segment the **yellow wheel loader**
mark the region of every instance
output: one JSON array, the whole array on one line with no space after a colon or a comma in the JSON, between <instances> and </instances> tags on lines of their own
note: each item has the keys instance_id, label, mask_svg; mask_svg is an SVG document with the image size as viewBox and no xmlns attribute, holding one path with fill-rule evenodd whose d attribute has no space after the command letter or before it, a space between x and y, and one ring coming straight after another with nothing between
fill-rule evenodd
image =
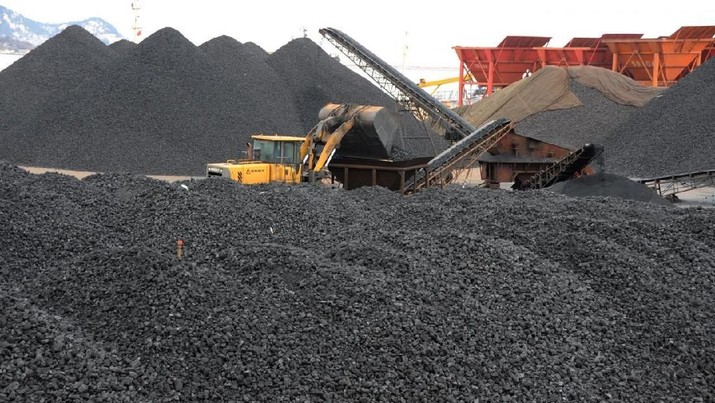
<instances>
[{"instance_id":1,"label":"yellow wheel loader","mask_svg":"<svg viewBox=\"0 0 715 403\"><path fill-rule=\"evenodd\" d=\"M223 176L243 184L263 184L273 182L300 183L302 175L301 159L299 155L304 138L300 137L271 135L252 135L253 143L248 146L247 159L241 160L229 160L223 163L211 163L207 165L207 176Z\"/></svg>"},{"instance_id":2,"label":"yellow wheel loader","mask_svg":"<svg viewBox=\"0 0 715 403\"><path fill-rule=\"evenodd\" d=\"M264 135L252 135L253 144L248 144L247 158L242 160L229 160L223 163L207 163L207 176L221 176L245 184L262 184L274 182L296 183L315 181L327 173L326 167L339 149L341 155L357 158L387 158L399 129L399 115L382 107L376 106L341 104L327 104L319 113L319 121L306 136Z\"/></svg>"}]
</instances>

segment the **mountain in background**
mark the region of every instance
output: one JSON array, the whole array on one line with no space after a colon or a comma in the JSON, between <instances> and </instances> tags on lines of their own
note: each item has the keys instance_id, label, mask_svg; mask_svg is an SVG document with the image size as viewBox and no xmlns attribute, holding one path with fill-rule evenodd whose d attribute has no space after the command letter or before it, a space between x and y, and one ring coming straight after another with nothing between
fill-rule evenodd
<instances>
[{"instance_id":1,"label":"mountain in background","mask_svg":"<svg viewBox=\"0 0 715 403\"><path fill-rule=\"evenodd\" d=\"M16 12L0 5L0 53L11 53L24 54L60 32L71 25L79 25L106 44L110 44L123 38L113 26L100 18L91 18L86 20L54 24L41 23L27 18Z\"/></svg>"}]
</instances>

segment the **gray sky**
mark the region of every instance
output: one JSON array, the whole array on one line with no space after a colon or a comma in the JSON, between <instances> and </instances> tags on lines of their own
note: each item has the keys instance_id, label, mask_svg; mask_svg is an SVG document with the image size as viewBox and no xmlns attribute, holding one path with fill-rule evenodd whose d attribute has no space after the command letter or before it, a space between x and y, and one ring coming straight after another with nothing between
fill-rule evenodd
<instances>
[{"instance_id":1,"label":"gray sky","mask_svg":"<svg viewBox=\"0 0 715 403\"><path fill-rule=\"evenodd\" d=\"M318 28L333 27L341 30L393 65L410 67L414 70L424 69L429 79L439 79L434 75L451 76L458 67L458 59L452 46L495 46L507 35L552 36L550 46L562 46L573 37L599 37L604 33L641 33L648 37L667 36L683 25L715 25L715 1L698 0L683 2L681 6L669 6L653 0L543 1L504 0L487 2L458 0L437 2L372 0L349 1L323 0L245 2L228 0L139 0L143 38L164 27L173 27L196 45L221 35L227 35L241 42L253 42L271 52L306 31L308 36L331 53L337 53L318 33ZM113 25L126 37L131 38L134 19L130 0L0 0L0 4L34 20L51 23L82 20L91 17L100 17Z\"/></svg>"}]
</instances>

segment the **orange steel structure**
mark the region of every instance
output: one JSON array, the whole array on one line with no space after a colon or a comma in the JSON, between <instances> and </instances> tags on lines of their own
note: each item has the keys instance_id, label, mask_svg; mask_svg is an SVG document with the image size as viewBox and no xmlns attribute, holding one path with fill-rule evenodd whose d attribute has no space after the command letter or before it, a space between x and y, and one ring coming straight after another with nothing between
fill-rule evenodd
<instances>
[{"instance_id":1,"label":"orange steel structure","mask_svg":"<svg viewBox=\"0 0 715 403\"><path fill-rule=\"evenodd\" d=\"M703 62L713 57L715 57L715 41L714 41L704 50L702 55L703 61Z\"/></svg>"},{"instance_id":2,"label":"orange steel structure","mask_svg":"<svg viewBox=\"0 0 715 403\"><path fill-rule=\"evenodd\" d=\"M712 43L715 32L715 26L705 26L701 27L682 27L667 38L628 40L624 39L610 39L604 41L613 55L612 70L624 74L641 83L656 86L668 87L703 63L703 54Z\"/></svg>"},{"instance_id":3,"label":"orange steel structure","mask_svg":"<svg viewBox=\"0 0 715 403\"><path fill-rule=\"evenodd\" d=\"M487 84L486 96L492 93L494 86L501 87L506 86L522 78L522 74L528 69L536 71L537 67L535 62L538 58L537 48L542 48L550 42L551 37L517 36L507 36L496 48L476 47L454 47L460 60L460 77L465 74L465 68L469 71L477 82ZM463 106L464 80L459 80L459 92L458 105Z\"/></svg>"},{"instance_id":4,"label":"orange steel structure","mask_svg":"<svg viewBox=\"0 0 715 403\"><path fill-rule=\"evenodd\" d=\"M547 47L551 37L521 36L508 36L496 47L454 47L460 61L460 77L464 77L468 70L477 82L486 85L486 96L492 93L496 87L504 87L521 79L524 72L528 69L534 72L547 65L566 67L570 66L587 65L606 68L619 72L645 84L656 86L669 86L711 57L715 57L715 26L703 26L699 27L682 27L668 37L655 39L644 39L642 34L605 34L598 38L574 38L563 47L557 48ZM458 105L462 106L465 80L460 80Z\"/></svg>"},{"instance_id":5,"label":"orange steel structure","mask_svg":"<svg viewBox=\"0 0 715 403\"><path fill-rule=\"evenodd\" d=\"M640 39L644 34L605 34L598 38L573 38L565 45L564 49L571 50L580 54L579 61L583 61L578 65L588 65L606 68L610 68L612 63L611 55L609 54L608 47L604 41L611 39ZM555 65L568 66L564 63L558 64L552 63Z\"/></svg>"}]
</instances>

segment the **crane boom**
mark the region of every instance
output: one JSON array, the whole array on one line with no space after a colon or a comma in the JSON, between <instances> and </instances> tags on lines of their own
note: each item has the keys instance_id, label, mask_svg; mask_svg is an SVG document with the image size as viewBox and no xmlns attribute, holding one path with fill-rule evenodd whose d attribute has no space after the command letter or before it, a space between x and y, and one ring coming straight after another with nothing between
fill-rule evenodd
<instances>
[{"instance_id":1,"label":"crane boom","mask_svg":"<svg viewBox=\"0 0 715 403\"><path fill-rule=\"evenodd\" d=\"M455 83L460 81L460 77L452 77L444 79L427 81L421 78L417 85L421 88L429 87L434 86L438 87L442 85L448 84ZM471 73L467 73L462 79L464 82L475 81Z\"/></svg>"}]
</instances>

